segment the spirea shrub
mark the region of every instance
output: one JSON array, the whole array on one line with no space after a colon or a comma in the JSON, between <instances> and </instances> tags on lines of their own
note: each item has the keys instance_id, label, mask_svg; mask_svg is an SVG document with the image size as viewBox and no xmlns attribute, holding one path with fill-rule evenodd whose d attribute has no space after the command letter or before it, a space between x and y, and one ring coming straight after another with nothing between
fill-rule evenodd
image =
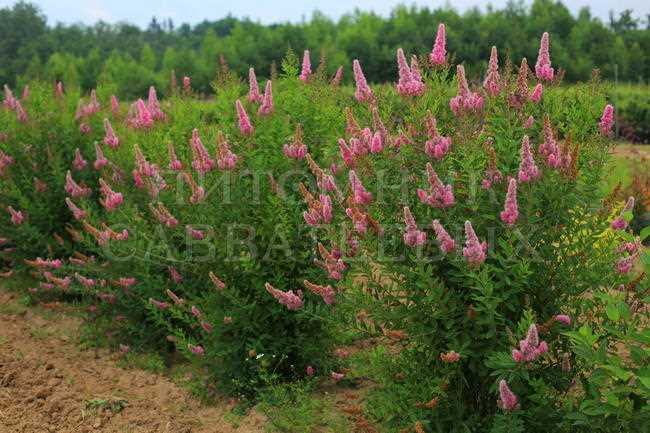
<instances>
[{"instance_id":1,"label":"spirea shrub","mask_svg":"<svg viewBox=\"0 0 650 433\"><path fill-rule=\"evenodd\" d=\"M94 114L94 107L83 114L83 129L75 119L78 102L81 110L87 104L92 106L92 97L81 98L73 89L64 91L61 84L55 85L34 83L16 95L5 85L3 105L0 109L0 210L2 217L0 228L0 237L5 258L14 262L14 266L24 266L23 259L46 258L69 250L70 244L65 225L73 221L65 202L66 192L64 188L66 171L70 169L75 156L75 149L79 149L79 153L88 156L101 124ZM80 184L92 182L93 178L82 173L75 173L76 179Z\"/></svg>"},{"instance_id":2,"label":"spirea shrub","mask_svg":"<svg viewBox=\"0 0 650 433\"><path fill-rule=\"evenodd\" d=\"M348 118L346 133L339 138L341 171L337 183L345 199L334 204L331 229L318 232L324 251L342 251L346 302L349 319L372 335L381 332L394 343L382 365L383 383L370 397L366 410L391 431L459 432L635 431L638 426L649 427L647 329L647 281L639 270L642 252L641 241L625 231L635 202L631 198L624 207L601 198L600 187L609 150L614 110L604 99L597 76L590 82L563 89L551 65L548 34L543 35L534 78L524 58L517 71L499 67L497 49L493 48L483 85L470 85L462 64L452 68L445 56L442 26L428 67L407 66L403 50L398 51L399 80L393 89L368 89L359 64L355 63L358 103ZM457 82L458 91L450 94L450 82ZM328 269L332 282L339 276Z\"/></svg>"},{"instance_id":3,"label":"spirea shrub","mask_svg":"<svg viewBox=\"0 0 650 433\"><path fill-rule=\"evenodd\" d=\"M6 204L10 246L25 242L38 195L26 202L28 163L14 159L23 145L61 127L70 134L55 172L58 197L51 197L75 249L33 255L26 263L43 278L32 294L75 293L91 299L90 320L123 350L145 346L177 350L207 370L218 389L251 398L267 384L314 376L340 381L352 373L330 358L334 316L372 335L383 334L391 343L365 410L390 431L414 428L418 431L634 431L634 426L648 425L648 335L644 328L647 281L639 270L648 254L627 230L634 199L621 203L600 196L615 108L606 104L598 79L568 88L561 87L562 71L552 65L549 34L543 34L533 74L525 58L518 67L499 65L498 50L493 47L484 80L470 81L478 72L451 65L442 24L431 53L423 56L397 49L395 85L372 86L365 80L362 60L352 60L353 89L340 86L343 70L328 78L322 65L313 70L308 50L300 61L291 52L282 63L283 74L260 86L254 70L242 83L222 64L214 84L215 96L204 101L195 98L189 76L161 103L154 87L145 98L122 105L105 87L93 93L74 109L43 93L42 111L25 109L23 101L5 97L2 168L6 180L13 172L24 173ZM45 224L33 232L48 238L54 231Z\"/></svg>"}]
</instances>

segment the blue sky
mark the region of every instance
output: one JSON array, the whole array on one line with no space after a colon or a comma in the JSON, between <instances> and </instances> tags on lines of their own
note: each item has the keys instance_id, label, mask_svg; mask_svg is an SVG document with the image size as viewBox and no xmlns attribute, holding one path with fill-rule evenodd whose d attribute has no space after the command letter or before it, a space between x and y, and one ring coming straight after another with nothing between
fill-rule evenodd
<instances>
[{"instance_id":1,"label":"blue sky","mask_svg":"<svg viewBox=\"0 0 650 433\"><path fill-rule=\"evenodd\" d=\"M298 22L304 17L309 17L314 10L319 10L331 17L337 18L355 7L364 10L371 10L386 16L394 6L401 3L424 5L434 7L445 4L441 1L405 0L356 0L352 3L348 0L238 0L232 1L174 0L31 0L47 14L50 24L80 22L91 24L101 19L111 23L126 21L145 27L153 16L160 18L172 18L175 24L186 22L193 24L206 19L214 20L225 16L229 13L238 17L246 17L265 23L288 21ZM646 0L618 0L614 3L610 0L563 0L574 14L583 6L589 5L594 15L606 20L611 9L618 11L632 8L637 16L644 17L650 12L650 3ZM486 3L479 0L455 0L451 3L458 10L462 11L472 6ZM16 0L0 0L0 7L11 6ZM491 0L495 7L503 6L507 0Z\"/></svg>"}]
</instances>

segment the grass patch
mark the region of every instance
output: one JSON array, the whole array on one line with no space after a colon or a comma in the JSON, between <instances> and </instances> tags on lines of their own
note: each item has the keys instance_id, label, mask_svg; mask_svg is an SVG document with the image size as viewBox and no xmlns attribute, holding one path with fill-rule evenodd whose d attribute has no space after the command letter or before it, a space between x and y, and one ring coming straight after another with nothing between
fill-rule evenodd
<instances>
[{"instance_id":1,"label":"grass patch","mask_svg":"<svg viewBox=\"0 0 650 433\"><path fill-rule=\"evenodd\" d=\"M333 398L328 395L319 396L315 392L311 383L303 382L270 387L262 393L259 409L269 418L268 432L293 433L341 433L350 431L347 421L343 414L335 409Z\"/></svg>"},{"instance_id":2,"label":"grass patch","mask_svg":"<svg viewBox=\"0 0 650 433\"><path fill-rule=\"evenodd\" d=\"M157 374L163 374L167 369L163 358L159 354L153 353L144 353L128 352L121 357L117 364L120 368L129 369L138 369L148 371Z\"/></svg>"},{"instance_id":3,"label":"grass patch","mask_svg":"<svg viewBox=\"0 0 650 433\"><path fill-rule=\"evenodd\" d=\"M128 406L128 401L125 399L117 397L106 399L102 399L98 398L87 400L85 404L86 408L91 411L96 412L102 410L104 411L107 410L113 413L117 413L121 412L124 408Z\"/></svg>"}]
</instances>

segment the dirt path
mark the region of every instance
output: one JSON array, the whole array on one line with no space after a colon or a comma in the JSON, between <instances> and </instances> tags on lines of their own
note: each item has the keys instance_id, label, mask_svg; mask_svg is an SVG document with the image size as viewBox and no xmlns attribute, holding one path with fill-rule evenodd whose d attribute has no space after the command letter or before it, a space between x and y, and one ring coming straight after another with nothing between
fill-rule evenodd
<instances>
[{"instance_id":1,"label":"dirt path","mask_svg":"<svg viewBox=\"0 0 650 433\"><path fill-rule=\"evenodd\" d=\"M201 404L184 390L163 376L139 370L119 368L116 363L119 354L80 350L76 342L78 319L60 312L43 314L32 308L23 309L12 294L0 290L0 433L75 433L79 432L126 433L263 433L265 420L263 416L253 411L234 425L227 404L207 407Z\"/></svg>"}]
</instances>

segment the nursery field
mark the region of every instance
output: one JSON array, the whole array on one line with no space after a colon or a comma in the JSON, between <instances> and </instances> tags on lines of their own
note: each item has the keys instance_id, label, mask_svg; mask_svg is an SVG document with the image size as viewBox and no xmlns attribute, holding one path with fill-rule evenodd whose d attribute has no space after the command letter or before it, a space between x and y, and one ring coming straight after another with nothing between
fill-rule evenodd
<instances>
[{"instance_id":1,"label":"nursery field","mask_svg":"<svg viewBox=\"0 0 650 433\"><path fill-rule=\"evenodd\" d=\"M552 63L552 34L542 32L536 59L510 58L494 47L481 77L447 51L446 26L440 23L430 53L395 52L395 81L369 86L359 59L328 74L326 55L312 66L312 54L288 51L268 79L258 81L254 68L241 77L222 58L207 96L196 91L191 76L176 77L133 100L124 99L113 82L103 79L88 93L64 81L33 80L18 91L5 86L0 125L0 432L412 432L571 433L650 432L650 357L649 300L650 178L643 120L633 127L622 116L644 116L633 87L621 112L614 102L626 98L595 72L587 83L564 84L562 66ZM343 85L348 74L355 85Z\"/></svg>"}]
</instances>

